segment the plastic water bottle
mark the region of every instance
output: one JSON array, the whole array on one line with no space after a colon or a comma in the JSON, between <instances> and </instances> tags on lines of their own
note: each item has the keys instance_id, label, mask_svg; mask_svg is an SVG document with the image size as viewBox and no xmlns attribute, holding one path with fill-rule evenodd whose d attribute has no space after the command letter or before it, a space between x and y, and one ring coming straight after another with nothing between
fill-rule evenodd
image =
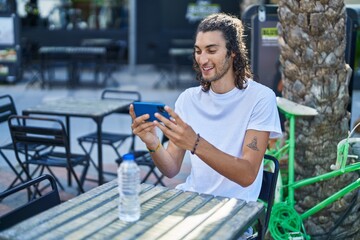
<instances>
[{"instance_id":1,"label":"plastic water bottle","mask_svg":"<svg viewBox=\"0 0 360 240\"><path fill-rule=\"evenodd\" d=\"M123 221L131 222L136 221L140 218L140 202L139 198L140 186L140 170L138 166L134 160L134 154L127 154L123 156L123 160L118 169L118 179L119 201L119 219Z\"/></svg>"}]
</instances>

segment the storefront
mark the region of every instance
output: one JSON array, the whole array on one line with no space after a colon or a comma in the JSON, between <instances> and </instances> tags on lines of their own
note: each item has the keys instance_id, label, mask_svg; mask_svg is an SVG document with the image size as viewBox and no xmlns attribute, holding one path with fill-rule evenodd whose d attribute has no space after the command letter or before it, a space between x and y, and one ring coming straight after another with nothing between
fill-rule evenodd
<instances>
[{"instance_id":1,"label":"storefront","mask_svg":"<svg viewBox=\"0 0 360 240\"><path fill-rule=\"evenodd\" d=\"M120 40L127 42L128 36L128 0L74 0L70 1L58 0L17 0L17 13L21 20L21 34L22 44L27 47L24 54L28 54L33 57L36 56L36 50L42 46L81 46L90 39L111 39L112 41L105 41L112 50L116 51L116 43ZM101 41L96 41L97 44ZM127 59L120 59L125 61Z\"/></svg>"},{"instance_id":2,"label":"storefront","mask_svg":"<svg viewBox=\"0 0 360 240\"><path fill-rule=\"evenodd\" d=\"M208 14L218 12L227 12L240 17L240 6L242 1L224 0L88 0L0 0L7 12L15 15L17 19L13 29L19 33L12 47L18 46L16 62L18 66L23 66L40 59L39 52L40 47L67 47L96 45L107 48L107 56L115 63L121 63L133 65L138 64L147 64L168 63L171 59L169 48L176 47L192 48L194 31L200 20Z\"/></svg>"}]
</instances>

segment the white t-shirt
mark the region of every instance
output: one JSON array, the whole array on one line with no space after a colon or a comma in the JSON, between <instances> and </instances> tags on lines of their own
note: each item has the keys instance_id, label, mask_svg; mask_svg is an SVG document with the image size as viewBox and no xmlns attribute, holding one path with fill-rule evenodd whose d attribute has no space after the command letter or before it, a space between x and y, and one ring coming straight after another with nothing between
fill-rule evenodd
<instances>
[{"instance_id":1,"label":"white t-shirt","mask_svg":"<svg viewBox=\"0 0 360 240\"><path fill-rule=\"evenodd\" d=\"M224 94L217 94L210 89L208 92L203 92L200 86L187 89L180 95L175 104L175 110L183 120L193 128L200 136L220 150L233 156L241 157L244 139L246 130L250 129L270 132L270 138L278 138L282 134L278 112L276 104L276 98L274 93L271 89L252 80L249 80L247 88L242 90L236 88ZM262 179L263 165L261 165L258 175L254 183L245 188L221 175L210 167L195 155L190 155L191 163L191 172L184 183L177 186L178 189L193 191L227 197L233 197L249 201L256 201L259 195L261 186Z\"/></svg>"}]
</instances>

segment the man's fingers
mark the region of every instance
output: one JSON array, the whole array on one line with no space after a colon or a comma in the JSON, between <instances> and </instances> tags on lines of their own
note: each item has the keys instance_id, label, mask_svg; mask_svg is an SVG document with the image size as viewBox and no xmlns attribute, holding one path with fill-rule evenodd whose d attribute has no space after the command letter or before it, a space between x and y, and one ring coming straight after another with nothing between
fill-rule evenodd
<instances>
[{"instance_id":1,"label":"man's fingers","mask_svg":"<svg viewBox=\"0 0 360 240\"><path fill-rule=\"evenodd\" d=\"M145 114L138 117L135 117L135 119L133 119L136 124L139 125L143 122L144 122L151 117L150 116L149 114Z\"/></svg>"},{"instance_id":2,"label":"man's fingers","mask_svg":"<svg viewBox=\"0 0 360 240\"><path fill-rule=\"evenodd\" d=\"M154 123L152 122L145 122L141 124L137 124L136 122L138 119L137 117L136 120L133 122L132 127L133 133L136 134L143 131L154 127Z\"/></svg>"},{"instance_id":3,"label":"man's fingers","mask_svg":"<svg viewBox=\"0 0 360 240\"><path fill-rule=\"evenodd\" d=\"M165 108L164 108L169 114L173 119L172 123L173 121L173 123L182 125L184 123L177 113L171 108L169 106L165 106Z\"/></svg>"},{"instance_id":4,"label":"man's fingers","mask_svg":"<svg viewBox=\"0 0 360 240\"><path fill-rule=\"evenodd\" d=\"M129 113L132 119L134 120L136 117L134 110L133 104L130 104L129 111Z\"/></svg>"},{"instance_id":5,"label":"man's fingers","mask_svg":"<svg viewBox=\"0 0 360 240\"><path fill-rule=\"evenodd\" d=\"M169 135L172 131L172 129L168 126L164 124L166 123L162 124L157 121L155 121L156 126L160 128L160 129L165 135ZM168 119L167 121L169 121Z\"/></svg>"},{"instance_id":6,"label":"man's fingers","mask_svg":"<svg viewBox=\"0 0 360 240\"><path fill-rule=\"evenodd\" d=\"M170 115L170 119L169 119L158 113L155 113L155 117L159 119L159 121L163 122L167 127L171 128L171 126L172 124L177 125L180 123L181 124L183 123L182 119L179 117L180 116L168 106L165 106L165 108L166 112Z\"/></svg>"}]
</instances>

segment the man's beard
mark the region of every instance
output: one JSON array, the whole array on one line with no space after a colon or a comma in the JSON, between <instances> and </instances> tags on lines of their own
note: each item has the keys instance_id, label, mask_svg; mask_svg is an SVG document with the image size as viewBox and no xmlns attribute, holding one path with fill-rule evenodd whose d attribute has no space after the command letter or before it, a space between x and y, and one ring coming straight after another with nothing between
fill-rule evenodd
<instances>
[{"instance_id":1,"label":"man's beard","mask_svg":"<svg viewBox=\"0 0 360 240\"><path fill-rule=\"evenodd\" d=\"M229 70L231 66L229 62L230 58L230 54L228 57L227 55L222 66L219 73L215 74L216 75L207 79L204 78L202 74L201 76L201 81L209 83L214 82L222 78Z\"/></svg>"}]
</instances>

